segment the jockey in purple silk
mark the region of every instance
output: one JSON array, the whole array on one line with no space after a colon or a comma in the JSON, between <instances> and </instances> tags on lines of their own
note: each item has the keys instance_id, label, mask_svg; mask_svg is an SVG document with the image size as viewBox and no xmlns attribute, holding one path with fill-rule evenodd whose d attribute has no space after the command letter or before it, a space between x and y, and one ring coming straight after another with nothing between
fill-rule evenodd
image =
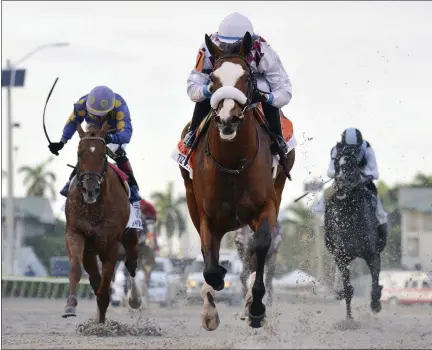
<instances>
[{"instance_id":1,"label":"jockey in purple silk","mask_svg":"<svg viewBox=\"0 0 432 350\"><path fill-rule=\"evenodd\" d=\"M131 191L131 196L130 201L135 202L141 200L139 192L139 188L133 173L131 165L125 151L126 147L130 142L133 131L129 110L125 100L119 94L115 93L109 88L105 86L97 86L86 95L80 98L74 105L74 109L66 123L60 142L52 143L48 146L51 152L56 155L72 137L77 129L77 123L81 124L84 120L89 124L96 124L100 129L106 120L110 127L108 132L105 137L105 142L114 155L113 158L120 169L128 175L128 181ZM76 173L75 169L70 176L69 180L60 192L63 196L67 197L71 179Z\"/></svg>"}]
</instances>

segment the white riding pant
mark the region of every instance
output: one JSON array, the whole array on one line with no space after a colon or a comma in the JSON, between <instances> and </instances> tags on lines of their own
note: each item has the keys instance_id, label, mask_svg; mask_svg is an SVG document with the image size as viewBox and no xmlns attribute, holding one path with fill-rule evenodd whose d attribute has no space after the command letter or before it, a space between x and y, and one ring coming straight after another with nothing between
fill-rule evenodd
<instances>
[{"instance_id":1,"label":"white riding pant","mask_svg":"<svg viewBox=\"0 0 432 350\"><path fill-rule=\"evenodd\" d=\"M122 145L110 143L110 144L107 145L107 146L112 152L116 152L120 146L123 150L127 150L126 149L127 144L122 144Z\"/></svg>"}]
</instances>

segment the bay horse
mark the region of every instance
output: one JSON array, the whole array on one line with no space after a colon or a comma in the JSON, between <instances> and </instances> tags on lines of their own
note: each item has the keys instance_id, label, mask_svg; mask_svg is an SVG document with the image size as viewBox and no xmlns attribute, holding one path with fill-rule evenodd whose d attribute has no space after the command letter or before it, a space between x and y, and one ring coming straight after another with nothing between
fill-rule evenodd
<instances>
[{"instance_id":1,"label":"bay horse","mask_svg":"<svg viewBox=\"0 0 432 350\"><path fill-rule=\"evenodd\" d=\"M77 152L78 158L76 169L76 181L72 181L65 207L66 221L66 243L70 264L70 291L62 317L76 316L77 297L76 292L81 276L81 263L89 276L89 280L96 297L98 308L98 321L103 324L106 319L106 313L110 300L110 287L118 257L121 243L125 251L125 265L130 275L129 280L132 291L128 304L135 309L139 309L142 302L137 283L135 279L139 249L138 244L138 230L132 228L125 231L130 215L130 206L127 192L114 168L108 161L106 144L104 138L110 126L105 122L100 130L94 125L90 125L86 133L78 122L77 129L80 139ZM102 276L99 270L97 260L98 255L102 265Z\"/></svg>"},{"instance_id":2,"label":"bay horse","mask_svg":"<svg viewBox=\"0 0 432 350\"><path fill-rule=\"evenodd\" d=\"M243 268L240 277L242 288L243 297L246 298L249 285L253 280L254 275L251 275L251 267L250 260L252 244L252 239L251 235L253 232L249 226L245 226L238 230L237 229L234 241L241 261L242 261ZM272 245L267 254L265 265L265 276L264 280L267 294L268 293L266 305L270 307L273 302L273 280L276 270L276 263L278 248L281 241L280 233L272 241ZM247 309L246 312L239 317L244 320L247 316Z\"/></svg>"},{"instance_id":3,"label":"bay horse","mask_svg":"<svg viewBox=\"0 0 432 350\"><path fill-rule=\"evenodd\" d=\"M193 176L191 180L189 172L180 166L180 170L185 184L188 209L192 220L200 236L204 265L203 274L205 281L201 289L201 296L203 300L203 311L201 315L201 323L204 329L211 331L216 329L220 322L215 302L215 292L224 289L224 278L227 270L219 264L220 243L225 233L236 230L248 224L253 229L251 256L251 270L256 273L255 281L247 294L246 307L248 311L248 325L254 328L260 328L267 312L262 300L265 294L264 277L264 269L267 253L271 245L283 190L287 176L294 163L294 154L292 150L284 160L287 173L279 166L275 181L273 181L272 170L273 155L271 149L273 136L257 119L252 102L252 97L255 87L254 80L247 57L251 50L253 42L250 33L246 33L242 40L230 46L224 52L213 43L209 36L205 34L205 41L211 56L215 58L215 64L211 75L214 89L211 101L212 112L208 127L202 134L202 141L193 146ZM187 124L181 134L182 140L187 131Z\"/></svg>"},{"instance_id":4,"label":"bay horse","mask_svg":"<svg viewBox=\"0 0 432 350\"><path fill-rule=\"evenodd\" d=\"M365 186L357 160L357 149L352 146L345 146L339 149L335 161L335 168L336 172L333 195L329 196L325 205L324 225L325 233L325 245L329 252L333 255L338 269L341 274L344 289L335 292L339 300L346 299L346 318L352 320L351 303L354 290L350 282L349 264L356 258L361 258L365 260L370 270L372 279L371 308L375 314L381 311L381 292L382 288L379 284L379 276L381 268L380 252L384 249L378 235L378 221L376 215L376 201L372 192Z\"/></svg>"}]
</instances>

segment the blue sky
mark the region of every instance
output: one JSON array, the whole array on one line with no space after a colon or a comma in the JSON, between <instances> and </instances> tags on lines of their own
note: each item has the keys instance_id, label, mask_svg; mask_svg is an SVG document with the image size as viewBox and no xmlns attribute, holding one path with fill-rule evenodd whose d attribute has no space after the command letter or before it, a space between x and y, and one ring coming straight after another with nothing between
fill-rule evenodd
<instances>
[{"instance_id":1,"label":"blue sky","mask_svg":"<svg viewBox=\"0 0 432 350\"><path fill-rule=\"evenodd\" d=\"M426 2L120 2L19 2L2 2L2 66L6 59L17 60L40 44L69 41L70 47L45 49L29 59L21 66L27 69L26 86L13 92L13 118L23 126L14 132L14 144L20 148L15 154L15 169L25 164L34 165L50 156L42 127L42 113L46 97L55 78L60 78L47 111L47 127L51 139L58 140L75 101L96 85L107 85L124 97L130 108L134 132L128 152L144 197L148 197L151 192L165 189L167 181L174 181L176 191L181 194L184 190L180 173L170 154L177 143L182 128L191 117L194 105L186 95L186 81L205 33L217 31L219 22L232 11L239 11L250 18L257 33L261 34L279 54L293 84L293 100L282 110L292 120L299 145L291 182L284 188L283 205L287 204L303 192L303 182L326 174L330 151L344 129L351 126L358 127L375 150L381 179L391 184L410 179L417 171L432 172L431 134L432 128L432 21L432 2ZM77 135L61 152L50 168L58 175L57 190L62 187L71 172L65 164L76 162ZM7 169L5 120L2 116L2 168ZM15 196L26 195L21 175L15 177ZM64 199L59 195L54 207L57 214ZM6 180L2 184L2 195L7 195ZM3 117L7 107L2 103Z\"/></svg>"}]
</instances>

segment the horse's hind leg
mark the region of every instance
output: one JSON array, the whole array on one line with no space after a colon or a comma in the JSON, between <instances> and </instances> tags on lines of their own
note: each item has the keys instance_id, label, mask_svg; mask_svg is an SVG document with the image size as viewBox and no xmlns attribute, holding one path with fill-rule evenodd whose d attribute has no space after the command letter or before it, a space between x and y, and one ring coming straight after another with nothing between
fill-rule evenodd
<instances>
[{"instance_id":1,"label":"horse's hind leg","mask_svg":"<svg viewBox=\"0 0 432 350\"><path fill-rule=\"evenodd\" d=\"M376 254L366 260L371 273L372 280L371 303L371 308L374 313L379 313L381 310L381 301L380 303L381 296L382 286L379 285L379 277L381 266L380 258L380 254L377 252Z\"/></svg>"},{"instance_id":2,"label":"horse's hind leg","mask_svg":"<svg viewBox=\"0 0 432 350\"><path fill-rule=\"evenodd\" d=\"M343 283L343 299L345 299L346 303L346 315L347 319L352 319L351 301L353 296L353 292L354 290L350 282L349 260L342 258L337 258L336 263L341 274Z\"/></svg>"},{"instance_id":3,"label":"horse's hind leg","mask_svg":"<svg viewBox=\"0 0 432 350\"><path fill-rule=\"evenodd\" d=\"M109 305L110 299L110 287L113 276L116 263L117 263L119 251L119 244L116 240L111 249L100 256L102 263L102 278L98 290L96 294L97 298L97 302L99 310L99 322L104 324L106 317L106 312Z\"/></svg>"},{"instance_id":4,"label":"horse's hind leg","mask_svg":"<svg viewBox=\"0 0 432 350\"><path fill-rule=\"evenodd\" d=\"M66 244L68 252L70 267L69 279L70 283L70 290L69 295L66 306L63 313L62 317L65 318L72 316L76 316L76 307L78 303L76 294L78 285L80 281L81 277L81 266L85 242L84 237L78 234L68 231L66 234Z\"/></svg>"},{"instance_id":5,"label":"horse's hind leg","mask_svg":"<svg viewBox=\"0 0 432 350\"><path fill-rule=\"evenodd\" d=\"M122 242L124 249L126 253L125 261L125 265L129 273L128 277L131 287L131 294L129 300L129 304L131 308L135 309L139 309L142 303L142 299L140 289L138 284L135 278L138 264L139 250L139 236L137 230L131 229L122 236Z\"/></svg>"},{"instance_id":6,"label":"horse's hind leg","mask_svg":"<svg viewBox=\"0 0 432 350\"><path fill-rule=\"evenodd\" d=\"M267 261L266 265L267 271L265 278L265 284L266 290L268 294L268 297L266 305L270 307L272 306L273 300L273 280L276 268L276 254L272 254Z\"/></svg>"}]
</instances>

